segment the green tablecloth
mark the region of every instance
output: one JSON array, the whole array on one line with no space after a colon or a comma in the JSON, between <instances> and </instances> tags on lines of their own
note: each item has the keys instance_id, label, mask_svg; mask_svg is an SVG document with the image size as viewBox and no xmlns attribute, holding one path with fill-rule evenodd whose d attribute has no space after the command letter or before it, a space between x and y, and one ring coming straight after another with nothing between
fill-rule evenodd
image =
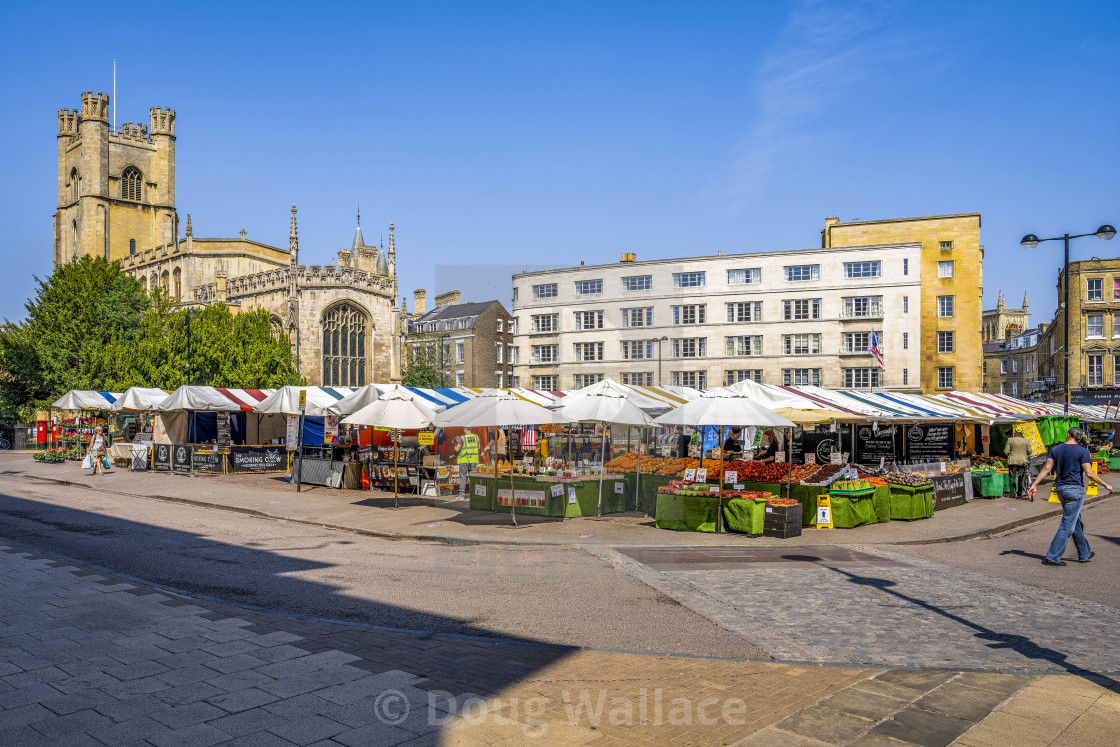
<instances>
[{"instance_id":1,"label":"green tablecloth","mask_svg":"<svg viewBox=\"0 0 1120 747\"><path fill-rule=\"evenodd\" d=\"M928 518L933 516L932 486L914 489L903 486L889 485L890 516L891 520L910 520Z\"/></svg>"},{"instance_id":2,"label":"green tablecloth","mask_svg":"<svg viewBox=\"0 0 1120 747\"><path fill-rule=\"evenodd\" d=\"M544 506L516 506L518 514L569 518L597 515L599 484L597 478L565 483L542 482L532 478L514 476L514 488L520 498L523 491L532 494L543 494ZM511 512L511 506L498 504L494 478L471 476L469 480L470 508L474 509L501 512ZM625 480L604 479L603 483L602 514L625 511ZM497 491L508 491L510 487L509 475L498 477ZM560 496L552 496L552 485L563 486ZM575 488L576 503L569 502L570 488ZM615 482L623 485L623 492L615 492ZM478 486L484 488L485 495L478 495Z\"/></svg>"},{"instance_id":3,"label":"green tablecloth","mask_svg":"<svg viewBox=\"0 0 1120 747\"><path fill-rule=\"evenodd\" d=\"M790 497L802 504L803 526L816 526L817 502L818 495L828 494L829 490L828 486L794 485L792 488L792 493Z\"/></svg>"},{"instance_id":4,"label":"green tablecloth","mask_svg":"<svg viewBox=\"0 0 1120 747\"><path fill-rule=\"evenodd\" d=\"M833 526L837 528L852 528L868 524L879 523L875 510L873 493L865 497L860 497L840 495L830 495L830 501L832 509Z\"/></svg>"},{"instance_id":5,"label":"green tablecloth","mask_svg":"<svg viewBox=\"0 0 1120 747\"><path fill-rule=\"evenodd\" d=\"M891 517L889 487L884 485L874 487L873 503L877 519L879 523L890 521Z\"/></svg>"},{"instance_id":6,"label":"green tablecloth","mask_svg":"<svg viewBox=\"0 0 1120 747\"><path fill-rule=\"evenodd\" d=\"M725 530L754 535L762 535L766 503L752 500L733 499L725 501L723 511Z\"/></svg>"},{"instance_id":7,"label":"green tablecloth","mask_svg":"<svg viewBox=\"0 0 1120 747\"><path fill-rule=\"evenodd\" d=\"M686 531L715 532L718 507L718 497L700 497L657 494L656 523L657 528Z\"/></svg>"},{"instance_id":8,"label":"green tablecloth","mask_svg":"<svg viewBox=\"0 0 1120 747\"><path fill-rule=\"evenodd\" d=\"M626 506L630 506L651 516L656 516L658 488L668 485L670 481L678 478L667 476L641 473L640 486L638 482L637 473L628 473L625 477L627 496Z\"/></svg>"}]
</instances>

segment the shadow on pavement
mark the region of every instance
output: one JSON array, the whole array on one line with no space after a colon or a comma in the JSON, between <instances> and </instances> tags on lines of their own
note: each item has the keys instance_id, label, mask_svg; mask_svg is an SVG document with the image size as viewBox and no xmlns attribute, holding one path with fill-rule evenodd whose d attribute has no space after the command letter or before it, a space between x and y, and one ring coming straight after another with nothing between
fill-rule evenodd
<instances>
[{"instance_id":1,"label":"shadow on pavement","mask_svg":"<svg viewBox=\"0 0 1120 747\"><path fill-rule=\"evenodd\" d=\"M855 573L823 563L820 558L812 555L788 555L788 559L814 563L843 576L852 584L878 589L899 599L937 614L975 631L974 635L980 640L987 641L987 647L1010 649L1028 659L1044 661L1057 665L1067 672L1107 688L1111 688L1119 684L1112 678L1068 662L1068 655L1041 645L1026 636L998 632L926 601L891 588L897 585L895 581Z\"/></svg>"},{"instance_id":2,"label":"shadow on pavement","mask_svg":"<svg viewBox=\"0 0 1120 747\"><path fill-rule=\"evenodd\" d=\"M223 609L223 615L262 620L261 624L284 628L310 639L315 636L307 631L323 631L312 648L335 648L371 661L370 671L405 670L431 679L422 687L454 693L495 693L570 655L575 650L527 637L499 636L464 620L348 595L338 586L297 577L300 573L339 565L290 556L281 553L306 547L267 550L248 542L244 545L214 541L202 535L0 494L0 537L155 584L216 600L199 604ZM299 615L378 627L373 631L327 622L316 622L249 611L258 605L283 609ZM228 607L226 603L247 605L250 610ZM121 627L140 624L121 619ZM352 544L352 540L340 539L333 544Z\"/></svg>"},{"instance_id":3,"label":"shadow on pavement","mask_svg":"<svg viewBox=\"0 0 1120 747\"><path fill-rule=\"evenodd\" d=\"M1013 555L1031 559L1039 560L1040 561L1046 557L1043 554L1033 553L1021 550L1005 550L1000 553L1001 556L1006 555Z\"/></svg>"},{"instance_id":4,"label":"shadow on pavement","mask_svg":"<svg viewBox=\"0 0 1120 747\"><path fill-rule=\"evenodd\" d=\"M1113 543L1114 544L1120 545L1120 537L1109 536L1096 534L1092 534L1088 536L1090 536Z\"/></svg>"}]
</instances>

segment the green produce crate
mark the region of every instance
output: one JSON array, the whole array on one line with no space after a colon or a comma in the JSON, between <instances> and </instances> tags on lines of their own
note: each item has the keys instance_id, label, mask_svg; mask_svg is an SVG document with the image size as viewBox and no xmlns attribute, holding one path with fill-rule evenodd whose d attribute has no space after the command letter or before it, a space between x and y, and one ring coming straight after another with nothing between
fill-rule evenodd
<instances>
[{"instance_id":1,"label":"green produce crate","mask_svg":"<svg viewBox=\"0 0 1120 747\"><path fill-rule=\"evenodd\" d=\"M889 484L890 514L891 520L912 520L933 517L932 485L915 488L899 485Z\"/></svg>"},{"instance_id":2,"label":"green produce crate","mask_svg":"<svg viewBox=\"0 0 1120 747\"><path fill-rule=\"evenodd\" d=\"M1120 471L1120 456L1115 456L1110 458L1109 463L1109 471Z\"/></svg>"},{"instance_id":3,"label":"green produce crate","mask_svg":"<svg viewBox=\"0 0 1120 747\"><path fill-rule=\"evenodd\" d=\"M978 475L974 471L973 476L973 481L976 497L1001 497L1006 492L1005 488L1008 484L1007 476L996 473L985 473Z\"/></svg>"},{"instance_id":4,"label":"green produce crate","mask_svg":"<svg viewBox=\"0 0 1120 747\"><path fill-rule=\"evenodd\" d=\"M862 498L872 496L874 492L874 486L869 486L869 487L856 490L843 490L835 488L830 489L829 493L834 496L838 495L843 496Z\"/></svg>"}]
</instances>

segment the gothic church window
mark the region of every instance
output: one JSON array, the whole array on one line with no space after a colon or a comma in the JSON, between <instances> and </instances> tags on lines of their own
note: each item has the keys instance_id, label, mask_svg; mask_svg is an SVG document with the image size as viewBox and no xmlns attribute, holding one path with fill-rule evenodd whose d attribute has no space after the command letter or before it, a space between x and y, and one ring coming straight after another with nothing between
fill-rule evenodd
<instances>
[{"instance_id":1,"label":"gothic church window","mask_svg":"<svg viewBox=\"0 0 1120 747\"><path fill-rule=\"evenodd\" d=\"M182 277L181 268L176 267L173 274L175 301L182 301Z\"/></svg>"},{"instance_id":2,"label":"gothic church window","mask_svg":"<svg viewBox=\"0 0 1120 747\"><path fill-rule=\"evenodd\" d=\"M170 276L168 271L164 270L161 276L161 281L160 285L165 294L170 294Z\"/></svg>"},{"instance_id":3,"label":"gothic church window","mask_svg":"<svg viewBox=\"0 0 1120 747\"><path fill-rule=\"evenodd\" d=\"M323 340L323 367L322 378L324 386L364 386L366 382L366 347L368 336L368 321L366 315L355 307L344 303L330 309L324 315L322 324Z\"/></svg>"},{"instance_id":4,"label":"gothic church window","mask_svg":"<svg viewBox=\"0 0 1120 747\"><path fill-rule=\"evenodd\" d=\"M75 167L70 174L70 198L72 202L77 200L79 196L79 176L78 171Z\"/></svg>"},{"instance_id":5,"label":"gothic church window","mask_svg":"<svg viewBox=\"0 0 1120 747\"><path fill-rule=\"evenodd\" d=\"M143 290L147 293L148 287L148 282L146 276L140 276L140 284Z\"/></svg>"},{"instance_id":6,"label":"gothic church window","mask_svg":"<svg viewBox=\"0 0 1120 747\"><path fill-rule=\"evenodd\" d=\"M142 176L140 171L134 167L130 166L124 170L121 176L121 195L122 199L138 201L142 201Z\"/></svg>"}]
</instances>

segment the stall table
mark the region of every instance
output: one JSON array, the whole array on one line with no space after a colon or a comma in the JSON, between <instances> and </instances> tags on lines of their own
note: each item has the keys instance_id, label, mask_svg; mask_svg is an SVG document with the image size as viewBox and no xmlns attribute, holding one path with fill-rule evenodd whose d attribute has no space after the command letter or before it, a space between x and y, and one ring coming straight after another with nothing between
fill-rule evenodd
<instances>
[{"instance_id":1,"label":"stall table","mask_svg":"<svg viewBox=\"0 0 1120 747\"><path fill-rule=\"evenodd\" d=\"M517 514L566 518L597 515L599 501L599 477L589 475L578 479L562 478L543 479L525 475L515 475L513 481ZM470 474L468 484L471 509L510 513L510 474L499 474L496 484L493 473L475 472ZM603 481L602 514L626 511L625 478L619 475L606 475Z\"/></svg>"},{"instance_id":2,"label":"stall table","mask_svg":"<svg viewBox=\"0 0 1120 747\"><path fill-rule=\"evenodd\" d=\"M719 501L718 496L689 496L669 494L658 494L656 510L656 524L657 528L684 531L715 532Z\"/></svg>"},{"instance_id":3,"label":"stall table","mask_svg":"<svg viewBox=\"0 0 1120 747\"><path fill-rule=\"evenodd\" d=\"M934 509L933 500L933 485L914 488L890 483L887 487L889 491L890 520L912 520L932 517Z\"/></svg>"},{"instance_id":4,"label":"stall table","mask_svg":"<svg viewBox=\"0 0 1120 747\"><path fill-rule=\"evenodd\" d=\"M724 526L727 530L754 536L760 536L763 532L766 502L749 499L731 499L724 502L723 510Z\"/></svg>"},{"instance_id":5,"label":"stall table","mask_svg":"<svg viewBox=\"0 0 1120 747\"><path fill-rule=\"evenodd\" d=\"M837 528L851 528L879 522L874 500L874 488L868 488L863 490L840 493L830 493L833 526Z\"/></svg>"}]
</instances>

